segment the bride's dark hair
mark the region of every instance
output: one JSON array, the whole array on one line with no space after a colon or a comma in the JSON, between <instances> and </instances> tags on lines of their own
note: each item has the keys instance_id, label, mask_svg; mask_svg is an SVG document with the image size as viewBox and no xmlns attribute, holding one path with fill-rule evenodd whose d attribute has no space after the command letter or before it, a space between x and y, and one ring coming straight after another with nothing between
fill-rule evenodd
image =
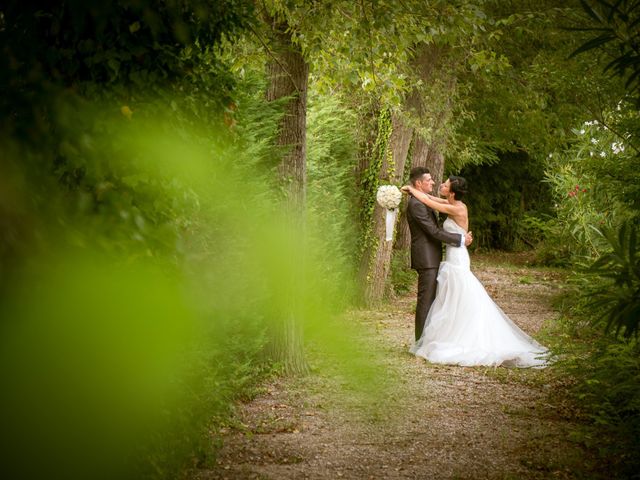
<instances>
[{"instance_id":1,"label":"bride's dark hair","mask_svg":"<svg viewBox=\"0 0 640 480\"><path fill-rule=\"evenodd\" d=\"M450 191L454 193L454 200L461 200L467 192L467 182L465 178L459 176L455 176L451 175L453 176L449 176L450 186Z\"/></svg>"}]
</instances>

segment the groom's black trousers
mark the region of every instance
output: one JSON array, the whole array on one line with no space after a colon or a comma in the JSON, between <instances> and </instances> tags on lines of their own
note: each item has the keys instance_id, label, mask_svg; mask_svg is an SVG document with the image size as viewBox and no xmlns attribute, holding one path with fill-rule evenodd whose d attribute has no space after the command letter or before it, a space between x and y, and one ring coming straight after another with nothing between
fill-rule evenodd
<instances>
[{"instance_id":1,"label":"groom's black trousers","mask_svg":"<svg viewBox=\"0 0 640 480\"><path fill-rule=\"evenodd\" d=\"M435 298L436 294L438 268L417 269L418 275L418 284L417 301L415 319L415 337L417 341L420 337L424 328L426 318L430 308Z\"/></svg>"}]
</instances>

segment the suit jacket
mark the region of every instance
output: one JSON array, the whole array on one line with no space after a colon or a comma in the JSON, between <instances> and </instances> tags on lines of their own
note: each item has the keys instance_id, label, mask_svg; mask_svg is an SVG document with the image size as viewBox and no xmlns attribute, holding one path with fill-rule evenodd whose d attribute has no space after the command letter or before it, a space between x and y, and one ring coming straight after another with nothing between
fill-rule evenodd
<instances>
[{"instance_id":1,"label":"suit jacket","mask_svg":"<svg viewBox=\"0 0 640 480\"><path fill-rule=\"evenodd\" d=\"M434 211L423 203L409 195L406 215L410 230L411 236L411 268L417 270L428 268L438 268L442 258L442 242L453 245L459 246L461 241L461 235L457 233L446 232L439 227L437 221L436 216Z\"/></svg>"}]
</instances>

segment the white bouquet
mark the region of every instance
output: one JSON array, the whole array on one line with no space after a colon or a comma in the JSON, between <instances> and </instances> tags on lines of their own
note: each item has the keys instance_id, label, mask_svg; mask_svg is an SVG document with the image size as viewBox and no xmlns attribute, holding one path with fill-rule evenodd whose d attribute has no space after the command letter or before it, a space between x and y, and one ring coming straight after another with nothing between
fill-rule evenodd
<instances>
[{"instance_id":1,"label":"white bouquet","mask_svg":"<svg viewBox=\"0 0 640 480\"><path fill-rule=\"evenodd\" d=\"M379 205L386 209L386 240L389 241L393 239L393 231L395 224L397 214L397 210L402 198L402 193L395 185L383 185L378 188L376 196L376 199Z\"/></svg>"},{"instance_id":2,"label":"white bouquet","mask_svg":"<svg viewBox=\"0 0 640 480\"><path fill-rule=\"evenodd\" d=\"M376 198L377 202L384 208L390 210L396 209L399 205L402 198L402 194L400 190L394 185L383 185L378 188Z\"/></svg>"}]
</instances>

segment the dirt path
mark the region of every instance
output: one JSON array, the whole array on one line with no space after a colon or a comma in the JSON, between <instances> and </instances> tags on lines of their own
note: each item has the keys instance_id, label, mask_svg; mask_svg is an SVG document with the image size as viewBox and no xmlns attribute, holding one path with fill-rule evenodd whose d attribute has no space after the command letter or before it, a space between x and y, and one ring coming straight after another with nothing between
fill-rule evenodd
<instances>
[{"instance_id":1,"label":"dirt path","mask_svg":"<svg viewBox=\"0 0 640 480\"><path fill-rule=\"evenodd\" d=\"M417 478L470 479L573 478L584 453L569 439L570 421L559 406L548 403L550 371L460 367L431 365L408 354L408 342L414 333L412 311L416 294L410 293L375 311L358 311L351 314L363 336L380 352L387 374L394 379L393 385L369 402L348 389L348 380L321 367L303 379L279 379L265 386L265 391L251 402L239 407L239 423L223 432L223 445L214 469L197 471L197 479L242 478L277 479L327 479L342 478L365 479L402 479ZM553 322L557 315L550 306L550 299L558 290L560 275L545 271L499 263L501 258L473 257L473 270L495 300L519 326L542 341L539 331Z\"/></svg>"}]
</instances>

